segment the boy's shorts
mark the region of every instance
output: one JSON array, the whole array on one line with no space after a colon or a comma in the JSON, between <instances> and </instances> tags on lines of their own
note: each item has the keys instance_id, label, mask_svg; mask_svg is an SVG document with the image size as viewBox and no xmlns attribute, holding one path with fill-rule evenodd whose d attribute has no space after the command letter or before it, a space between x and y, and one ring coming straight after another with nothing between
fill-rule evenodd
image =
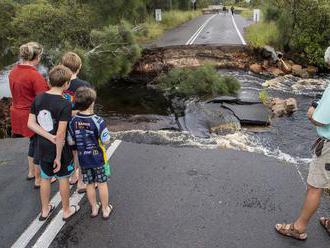
<instances>
[{"instance_id":1,"label":"boy's shorts","mask_svg":"<svg viewBox=\"0 0 330 248\"><path fill-rule=\"evenodd\" d=\"M74 165L72 161L67 165L65 167L62 163L60 171L56 173L53 172L54 168L54 164L55 163L51 162L40 161L41 178L46 179L50 179L53 177L59 178L63 178L70 177L74 172Z\"/></svg>"},{"instance_id":2,"label":"boy's shorts","mask_svg":"<svg viewBox=\"0 0 330 248\"><path fill-rule=\"evenodd\" d=\"M307 181L308 184L316 188L324 189L326 188L330 188L330 142L325 142L324 145L321 156L319 157L314 156L313 160L310 165Z\"/></svg>"},{"instance_id":3,"label":"boy's shorts","mask_svg":"<svg viewBox=\"0 0 330 248\"><path fill-rule=\"evenodd\" d=\"M108 176L106 175L104 166L100 166L102 167L90 168L81 168L81 170L83 177L83 181L85 184L102 183L107 182L108 178Z\"/></svg>"}]
</instances>

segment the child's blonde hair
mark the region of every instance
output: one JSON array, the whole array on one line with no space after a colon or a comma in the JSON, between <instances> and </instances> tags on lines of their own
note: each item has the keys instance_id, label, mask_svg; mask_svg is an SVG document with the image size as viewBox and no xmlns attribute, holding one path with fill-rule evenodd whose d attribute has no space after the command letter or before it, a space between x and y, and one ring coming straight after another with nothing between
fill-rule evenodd
<instances>
[{"instance_id":1,"label":"child's blonde hair","mask_svg":"<svg viewBox=\"0 0 330 248\"><path fill-rule=\"evenodd\" d=\"M35 42L28 42L28 43L21 45L20 48L19 55L20 53L20 58L26 61L32 61L37 58L37 57L42 55L43 51L43 49L41 45L39 43Z\"/></svg>"},{"instance_id":2,"label":"child's blonde hair","mask_svg":"<svg viewBox=\"0 0 330 248\"><path fill-rule=\"evenodd\" d=\"M69 68L73 73L77 73L79 69L80 69L82 65L82 61L78 54L77 54L73 52L68 52L64 54L61 59L61 64Z\"/></svg>"}]
</instances>

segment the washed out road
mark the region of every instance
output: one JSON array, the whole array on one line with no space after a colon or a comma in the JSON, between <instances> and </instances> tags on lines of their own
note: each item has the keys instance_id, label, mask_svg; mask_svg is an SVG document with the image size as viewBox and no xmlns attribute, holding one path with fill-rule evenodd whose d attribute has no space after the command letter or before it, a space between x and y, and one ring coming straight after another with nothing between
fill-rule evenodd
<instances>
[{"instance_id":1,"label":"washed out road","mask_svg":"<svg viewBox=\"0 0 330 248\"><path fill-rule=\"evenodd\" d=\"M228 150L204 150L196 148L180 148L127 143L121 142L110 160L114 173L109 182L111 201L115 209L109 221L104 221L100 217L92 220L89 216L89 207L85 196L79 203L82 208L79 214L60 229L56 229L60 206L50 220L39 229L26 247L111 247L144 247L149 248L166 247L210 247L243 248L313 247L324 248L329 247L330 238L318 223L315 216L309 230L309 240L304 243L276 235L273 226L276 222L289 221L296 217L304 196L305 184L296 166L278 161L258 154ZM32 183L23 180L26 172L26 167L24 147L28 143L24 140L17 139L0 141L0 155L1 159L0 174L0 198L1 206L0 215L2 226L0 230L1 247L10 247L28 227L38 214L39 208L38 190L32 190ZM33 246L39 239L43 239L43 246ZM51 225L55 233L44 234Z\"/></svg>"}]
</instances>

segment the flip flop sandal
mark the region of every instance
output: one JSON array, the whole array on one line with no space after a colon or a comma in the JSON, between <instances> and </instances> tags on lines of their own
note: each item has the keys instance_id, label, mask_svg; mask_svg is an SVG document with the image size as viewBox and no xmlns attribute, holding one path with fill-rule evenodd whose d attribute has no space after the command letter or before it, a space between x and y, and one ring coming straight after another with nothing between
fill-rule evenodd
<instances>
[{"instance_id":1,"label":"flip flop sandal","mask_svg":"<svg viewBox=\"0 0 330 248\"><path fill-rule=\"evenodd\" d=\"M108 205L110 209L109 215L108 213L108 216L104 216L102 213L102 219L104 220L108 220L109 219L111 214L113 211L113 206L110 204Z\"/></svg>"},{"instance_id":2,"label":"flip flop sandal","mask_svg":"<svg viewBox=\"0 0 330 248\"><path fill-rule=\"evenodd\" d=\"M36 178L33 176L31 177L27 176L26 179L27 181L31 181L32 180Z\"/></svg>"},{"instance_id":3,"label":"flip flop sandal","mask_svg":"<svg viewBox=\"0 0 330 248\"><path fill-rule=\"evenodd\" d=\"M91 218L95 218L99 215L101 207L101 206L98 202L97 207L97 214L95 215L94 216L91 210L90 216Z\"/></svg>"},{"instance_id":4,"label":"flip flop sandal","mask_svg":"<svg viewBox=\"0 0 330 248\"><path fill-rule=\"evenodd\" d=\"M77 192L78 194L82 194L86 193L86 189L84 188L80 189L78 189Z\"/></svg>"},{"instance_id":5,"label":"flip flop sandal","mask_svg":"<svg viewBox=\"0 0 330 248\"><path fill-rule=\"evenodd\" d=\"M80 210L80 206L78 205L72 205L69 207L73 207L74 209L74 211L69 217L65 218L63 216L62 220L66 222L70 220L70 218L71 220L73 216L74 217Z\"/></svg>"},{"instance_id":6,"label":"flip flop sandal","mask_svg":"<svg viewBox=\"0 0 330 248\"><path fill-rule=\"evenodd\" d=\"M320 218L320 223L323 228L324 226L324 228L327 232L329 236L330 234L330 220L329 218L325 218L324 217Z\"/></svg>"},{"instance_id":7,"label":"flip flop sandal","mask_svg":"<svg viewBox=\"0 0 330 248\"><path fill-rule=\"evenodd\" d=\"M289 228L287 228L288 224L279 224L275 225L275 230L280 234L287 237L293 238L297 240L304 241L307 239L307 234L305 233L301 233L296 229L295 228L293 223L291 224L289 224Z\"/></svg>"},{"instance_id":8,"label":"flip flop sandal","mask_svg":"<svg viewBox=\"0 0 330 248\"><path fill-rule=\"evenodd\" d=\"M40 189L40 185L34 185L34 189Z\"/></svg>"},{"instance_id":9,"label":"flip flop sandal","mask_svg":"<svg viewBox=\"0 0 330 248\"><path fill-rule=\"evenodd\" d=\"M50 207L48 214L46 217L43 217L42 214L40 214L39 221L44 221L48 219L52 213L55 208L55 206L53 205L49 205Z\"/></svg>"}]
</instances>

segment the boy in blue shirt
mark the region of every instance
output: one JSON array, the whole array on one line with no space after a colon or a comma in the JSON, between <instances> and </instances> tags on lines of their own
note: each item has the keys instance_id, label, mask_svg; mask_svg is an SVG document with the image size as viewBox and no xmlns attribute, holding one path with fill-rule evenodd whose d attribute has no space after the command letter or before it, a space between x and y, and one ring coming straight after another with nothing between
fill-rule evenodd
<instances>
[{"instance_id":1,"label":"boy in blue shirt","mask_svg":"<svg viewBox=\"0 0 330 248\"><path fill-rule=\"evenodd\" d=\"M93 218L97 216L102 206L102 214L103 219L108 219L112 210L112 207L109 203L109 198L107 180L110 175L110 167L108 163L104 146L110 142L110 135L104 120L100 117L94 114L94 106L96 98L96 92L92 89L88 87L81 87L76 91L74 103L78 113L71 119L69 126L69 135L68 137L69 143L77 152L78 160L81 170L83 181L87 186L87 195L91 208L91 212L90 216ZM101 204L101 207L96 200L96 192L95 185L97 182Z\"/></svg>"}]
</instances>

